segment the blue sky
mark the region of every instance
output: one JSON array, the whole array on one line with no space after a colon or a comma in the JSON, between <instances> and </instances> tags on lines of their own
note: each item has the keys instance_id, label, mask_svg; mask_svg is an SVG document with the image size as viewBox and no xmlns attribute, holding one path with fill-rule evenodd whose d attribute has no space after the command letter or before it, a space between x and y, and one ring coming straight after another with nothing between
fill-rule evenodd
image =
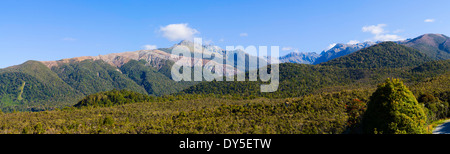
<instances>
[{"instance_id":1,"label":"blue sky","mask_svg":"<svg viewBox=\"0 0 450 154\"><path fill-rule=\"evenodd\" d=\"M42 61L83 56L93 56L119 52L140 50L146 47L169 47L176 43L185 36L192 36L201 37L206 41L224 48L228 45L264 45L268 46L276 45L285 49L280 56L292 51L311 52L320 52L333 43L362 42L367 40L388 39L402 39L415 37L427 33L438 33L450 35L450 0L428 0L424 1L402 0L356 0L352 1L320 0L303 1L299 0L275 0L271 1L259 0L210 0L167 0L161 1L141 0L0 0L0 68L20 64L28 60L38 60ZM188 31L179 37L169 37L164 29L169 29L168 24Z\"/></svg>"}]
</instances>

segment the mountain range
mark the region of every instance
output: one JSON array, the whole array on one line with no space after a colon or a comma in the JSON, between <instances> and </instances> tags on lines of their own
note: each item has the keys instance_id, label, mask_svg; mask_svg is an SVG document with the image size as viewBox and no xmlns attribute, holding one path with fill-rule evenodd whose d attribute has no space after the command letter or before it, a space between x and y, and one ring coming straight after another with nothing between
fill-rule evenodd
<instances>
[{"instance_id":1,"label":"mountain range","mask_svg":"<svg viewBox=\"0 0 450 154\"><path fill-rule=\"evenodd\" d=\"M367 84L372 85L387 77L400 77L408 79L412 82L420 80L426 77L433 77L442 72L437 66L447 66L449 57L449 37L439 34L426 34L416 38L397 42L383 42L377 43L367 42L355 44L339 44L319 55L315 53L293 53L280 57L280 61L285 63L280 64L280 87L277 92L265 94L258 93L260 82L201 82L185 81L177 82L171 79L171 69L177 60L172 57L171 50L179 46L185 46L190 49L201 47L207 54L216 56L219 60L211 58L193 58L181 62L181 64L194 64L189 66L203 66L207 63L220 64L225 60L234 60L236 65L239 61L233 54L245 54L246 69L236 69L234 65L224 65L224 70L214 70L218 72L224 71L228 74L242 73L258 67L265 67L265 59L259 58L259 65L249 64L248 59L255 57L239 50L228 51L212 45L195 46L192 41L183 41L169 48L163 48L152 50L143 50L95 56L88 56L71 58L54 61L28 61L22 64L0 70L0 108L5 111L38 111L62 107L71 106L87 95L114 89L124 89L144 94L156 96L164 96L170 94L235 94L243 96L257 95L279 97L293 97L312 93L324 88L347 86L355 86ZM421 76L418 78L410 78L410 76ZM437 65L434 60L440 60Z\"/></svg>"},{"instance_id":2,"label":"mountain range","mask_svg":"<svg viewBox=\"0 0 450 154\"><path fill-rule=\"evenodd\" d=\"M183 94L205 94L234 95L239 94L240 97L258 97L283 98L298 97L310 94L319 94L325 91L333 91L359 89L362 87L369 88L375 88L377 83L381 82L387 78L402 78L409 84L420 82L428 78L438 76L449 72L450 60L434 60L416 49L393 42L383 42L332 60L315 65L286 63L280 63L280 83L278 91L271 93L260 93L259 86L264 82L203 82L182 91Z\"/></svg>"},{"instance_id":3,"label":"mountain range","mask_svg":"<svg viewBox=\"0 0 450 154\"><path fill-rule=\"evenodd\" d=\"M280 62L284 62L306 64L314 64L314 65L329 61L339 57L341 57L376 44L381 42L368 42L352 44L347 44L339 43L334 46L326 51L322 51L319 55L314 52L292 52L284 56L280 57ZM441 60L450 59L450 38L442 34L425 34L420 36L413 39L409 39L402 41L396 41L396 43L419 50L422 53L433 59L437 60Z\"/></svg>"},{"instance_id":4,"label":"mountain range","mask_svg":"<svg viewBox=\"0 0 450 154\"><path fill-rule=\"evenodd\" d=\"M216 46L210 45L196 45L194 42L185 40L169 48L164 48L152 50L143 50L94 56L87 56L63 59L55 61L28 61L22 64L6 68L0 70L0 107L9 110L15 110L36 111L51 108L71 105L83 97L94 93L116 89L120 90L124 89L155 96L161 96L178 92L197 83L193 81L183 81L177 82L172 79L171 70L176 61L178 65L209 67L216 65L223 65L223 70L217 70L213 68L214 72L221 74L225 72L228 75L244 72L259 67L257 63L250 64L248 58L258 58L239 50L231 51L226 51ZM171 50L178 47L187 47L191 53L198 51L203 51L202 53L210 58L199 58L193 57L184 61L175 58L171 53ZM234 60L234 65L222 64L224 60ZM246 63L244 70L234 66L240 63ZM241 58L235 57L235 53L245 55L245 58ZM264 59L259 58L262 67L266 63ZM193 50L197 47L200 50Z\"/></svg>"},{"instance_id":5,"label":"mountain range","mask_svg":"<svg viewBox=\"0 0 450 154\"><path fill-rule=\"evenodd\" d=\"M359 50L373 45L377 43L371 42L363 42L365 43L347 44L339 43L334 45L332 48L322 51L319 55L315 52L292 52L287 54L287 55L280 57L280 62L283 63L287 62L289 63L310 64L317 64L331 60L339 57L344 56Z\"/></svg>"},{"instance_id":6,"label":"mountain range","mask_svg":"<svg viewBox=\"0 0 450 154\"><path fill-rule=\"evenodd\" d=\"M369 47L375 44L377 44L373 42L363 42L365 43L349 44L343 44L339 43L330 49L326 51L322 51L319 58L318 58L311 64L319 64L323 62L326 62L333 59L347 55L359 50L362 49Z\"/></svg>"}]
</instances>

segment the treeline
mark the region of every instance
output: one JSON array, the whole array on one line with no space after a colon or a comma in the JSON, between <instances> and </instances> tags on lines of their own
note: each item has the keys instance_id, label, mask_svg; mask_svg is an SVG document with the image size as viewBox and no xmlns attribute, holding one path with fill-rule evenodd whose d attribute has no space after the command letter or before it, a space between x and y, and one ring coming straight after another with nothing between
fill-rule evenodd
<instances>
[{"instance_id":1,"label":"treeline","mask_svg":"<svg viewBox=\"0 0 450 154\"><path fill-rule=\"evenodd\" d=\"M102 92L90 95L81 100L76 104L75 103L74 107L84 107L88 106L97 107L106 107L131 103L142 102L149 102L154 100L154 97L143 94L137 93L132 91L124 90L118 90L114 89L114 90L106 92Z\"/></svg>"}]
</instances>

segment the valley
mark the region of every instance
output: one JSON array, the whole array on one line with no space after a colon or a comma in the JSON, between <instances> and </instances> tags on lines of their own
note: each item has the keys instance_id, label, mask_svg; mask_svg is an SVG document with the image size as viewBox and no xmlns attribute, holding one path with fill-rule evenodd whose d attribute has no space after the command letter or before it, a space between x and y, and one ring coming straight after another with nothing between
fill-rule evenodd
<instances>
[{"instance_id":1,"label":"valley","mask_svg":"<svg viewBox=\"0 0 450 154\"><path fill-rule=\"evenodd\" d=\"M102 56L70 58L57 61L28 61L20 65L8 67L0 70L0 133L65 134L214 134L325 134L362 133L362 118L372 97L382 83L389 84L393 82L412 94L416 102L423 104L426 117L425 125L450 116L448 110L450 99L450 60L446 55L448 51L446 43L449 38L440 34L427 34L401 42L384 42L360 44L355 46L338 45L320 55L309 54L312 58L302 54L289 54L290 57L302 55L302 58L278 64L280 72L279 89L272 93L260 93L260 85L266 82L240 81L229 82L211 81L172 81L170 70L177 60L170 58L170 48L166 48L111 54ZM235 57L225 56L227 51L205 44L202 48L224 60ZM193 59L194 64L202 66L211 59ZM183 41L173 46L184 45L194 47L193 42ZM240 73L248 73L250 64L246 63L247 68L236 71ZM260 67L270 67L260 63ZM226 65L228 67L234 70L234 66ZM246 59L252 56L246 53Z\"/></svg>"}]
</instances>

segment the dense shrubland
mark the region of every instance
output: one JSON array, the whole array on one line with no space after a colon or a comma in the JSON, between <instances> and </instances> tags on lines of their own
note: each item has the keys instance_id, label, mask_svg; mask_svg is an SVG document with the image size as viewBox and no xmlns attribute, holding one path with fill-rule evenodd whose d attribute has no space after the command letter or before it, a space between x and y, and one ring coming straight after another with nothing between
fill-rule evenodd
<instances>
[{"instance_id":1,"label":"dense shrubland","mask_svg":"<svg viewBox=\"0 0 450 154\"><path fill-rule=\"evenodd\" d=\"M205 97L197 100L194 95L191 99L168 101L164 100L149 102L123 104L106 107L87 106L79 108L73 107L53 111L13 113L0 115L0 123L1 133L289 133L328 133L344 133L352 125L359 115L350 113L346 106L351 104L356 99L366 101L369 93L365 91L344 91L342 92L319 95L311 95L297 98L277 99L260 98L244 100L239 100L231 98L221 98Z\"/></svg>"}]
</instances>

